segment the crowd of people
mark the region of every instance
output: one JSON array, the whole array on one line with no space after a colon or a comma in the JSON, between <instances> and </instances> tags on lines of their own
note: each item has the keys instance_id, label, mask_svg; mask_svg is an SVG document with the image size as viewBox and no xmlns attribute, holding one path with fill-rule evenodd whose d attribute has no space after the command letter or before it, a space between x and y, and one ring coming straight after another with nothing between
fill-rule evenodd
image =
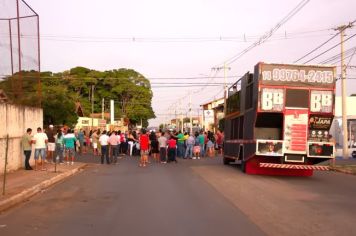
<instances>
[{"instance_id":1,"label":"crowd of people","mask_svg":"<svg viewBox=\"0 0 356 236\"><path fill-rule=\"evenodd\" d=\"M34 145L35 170L46 170L45 163L49 162L61 164L73 165L75 160L75 156L87 153L91 153L95 156L100 157L100 164L118 164L118 160L123 156L140 156L139 165L141 167L147 166L151 156L152 161L164 164L172 162L177 162L177 158L188 159L199 159L203 157L214 157L217 153L222 155L222 148L224 136L222 132L218 131L215 134L210 131L204 132L202 131L192 134L173 131L147 132L144 128L140 131L102 131L99 129L91 130L87 133L84 129L75 130L65 127L60 128L55 131L51 124L45 132L39 127L33 136L30 127L22 139L22 143L25 156L25 170L33 170L29 163L32 149L32 145Z\"/></svg>"}]
</instances>

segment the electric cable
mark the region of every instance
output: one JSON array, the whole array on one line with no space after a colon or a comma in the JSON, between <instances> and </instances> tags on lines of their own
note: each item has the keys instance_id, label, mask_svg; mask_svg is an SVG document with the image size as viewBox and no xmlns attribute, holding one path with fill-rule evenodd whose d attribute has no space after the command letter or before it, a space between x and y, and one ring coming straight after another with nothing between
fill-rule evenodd
<instances>
[{"instance_id":1,"label":"electric cable","mask_svg":"<svg viewBox=\"0 0 356 236\"><path fill-rule=\"evenodd\" d=\"M217 66L224 64L230 65L240 58L245 54L254 48L260 45L268 40L274 33L276 31L284 24L302 9L310 0L303 0L294 8L281 20L271 29L268 31L255 42L248 47L237 54L229 58L222 63Z\"/></svg>"},{"instance_id":2,"label":"electric cable","mask_svg":"<svg viewBox=\"0 0 356 236\"><path fill-rule=\"evenodd\" d=\"M340 42L332 47L328 49L317 55L311 59L303 63L304 64L310 63L309 62L314 60L322 55L323 55L328 52L340 45L342 43L347 41L352 38L356 36L356 34L354 34L352 35L346 39L344 40L342 41L344 42Z\"/></svg>"}]
</instances>

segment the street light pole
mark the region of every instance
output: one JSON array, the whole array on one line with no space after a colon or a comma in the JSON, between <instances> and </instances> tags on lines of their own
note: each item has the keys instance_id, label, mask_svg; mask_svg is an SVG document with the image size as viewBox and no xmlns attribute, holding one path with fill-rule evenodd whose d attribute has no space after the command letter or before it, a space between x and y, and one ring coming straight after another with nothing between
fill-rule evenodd
<instances>
[{"instance_id":1,"label":"street light pole","mask_svg":"<svg viewBox=\"0 0 356 236\"><path fill-rule=\"evenodd\" d=\"M352 27L352 23L350 23L350 24L337 27L336 30L340 31L341 47L341 77L342 107L342 118L343 138L343 159L347 159L349 158L348 151L348 138L347 131L348 133L347 124L347 107L346 76L346 66L344 62L344 42L345 30Z\"/></svg>"}]
</instances>

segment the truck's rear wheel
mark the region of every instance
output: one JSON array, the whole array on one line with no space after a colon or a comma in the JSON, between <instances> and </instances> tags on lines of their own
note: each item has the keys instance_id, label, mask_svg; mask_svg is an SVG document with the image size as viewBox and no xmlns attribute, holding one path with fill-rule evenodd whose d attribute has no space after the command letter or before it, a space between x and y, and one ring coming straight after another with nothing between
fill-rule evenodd
<instances>
[{"instance_id":1,"label":"truck's rear wheel","mask_svg":"<svg viewBox=\"0 0 356 236\"><path fill-rule=\"evenodd\" d=\"M233 161L231 159L224 157L223 158L223 163L224 165L228 165Z\"/></svg>"},{"instance_id":2,"label":"truck's rear wheel","mask_svg":"<svg viewBox=\"0 0 356 236\"><path fill-rule=\"evenodd\" d=\"M244 173L246 173L246 161L242 160L241 161L241 171Z\"/></svg>"}]
</instances>

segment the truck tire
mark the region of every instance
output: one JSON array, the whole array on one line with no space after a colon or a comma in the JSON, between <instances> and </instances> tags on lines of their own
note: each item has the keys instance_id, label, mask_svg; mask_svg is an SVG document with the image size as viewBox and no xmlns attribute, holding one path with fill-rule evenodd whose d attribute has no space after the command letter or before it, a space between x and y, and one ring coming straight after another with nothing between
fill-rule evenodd
<instances>
[{"instance_id":1,"label":"truck tire","mask_svg":"<svg viewBox=\"0 0 356 236\"><path fill-rule=\"evenodd\" d=\"M231 159L224 157L223 158L223 164L225 165L229 165L231 163Z\"/></svg>"},{"instance_id":2,"label":"truck tire","mask_svg":"<svg viewBox=\"0 0 356 236\"><path fill-rule=\"evenodd\" d=\"M246 161L242 160L241 161L241 171L244 173L246 173Z\"/></svg>"}]
</instances>

